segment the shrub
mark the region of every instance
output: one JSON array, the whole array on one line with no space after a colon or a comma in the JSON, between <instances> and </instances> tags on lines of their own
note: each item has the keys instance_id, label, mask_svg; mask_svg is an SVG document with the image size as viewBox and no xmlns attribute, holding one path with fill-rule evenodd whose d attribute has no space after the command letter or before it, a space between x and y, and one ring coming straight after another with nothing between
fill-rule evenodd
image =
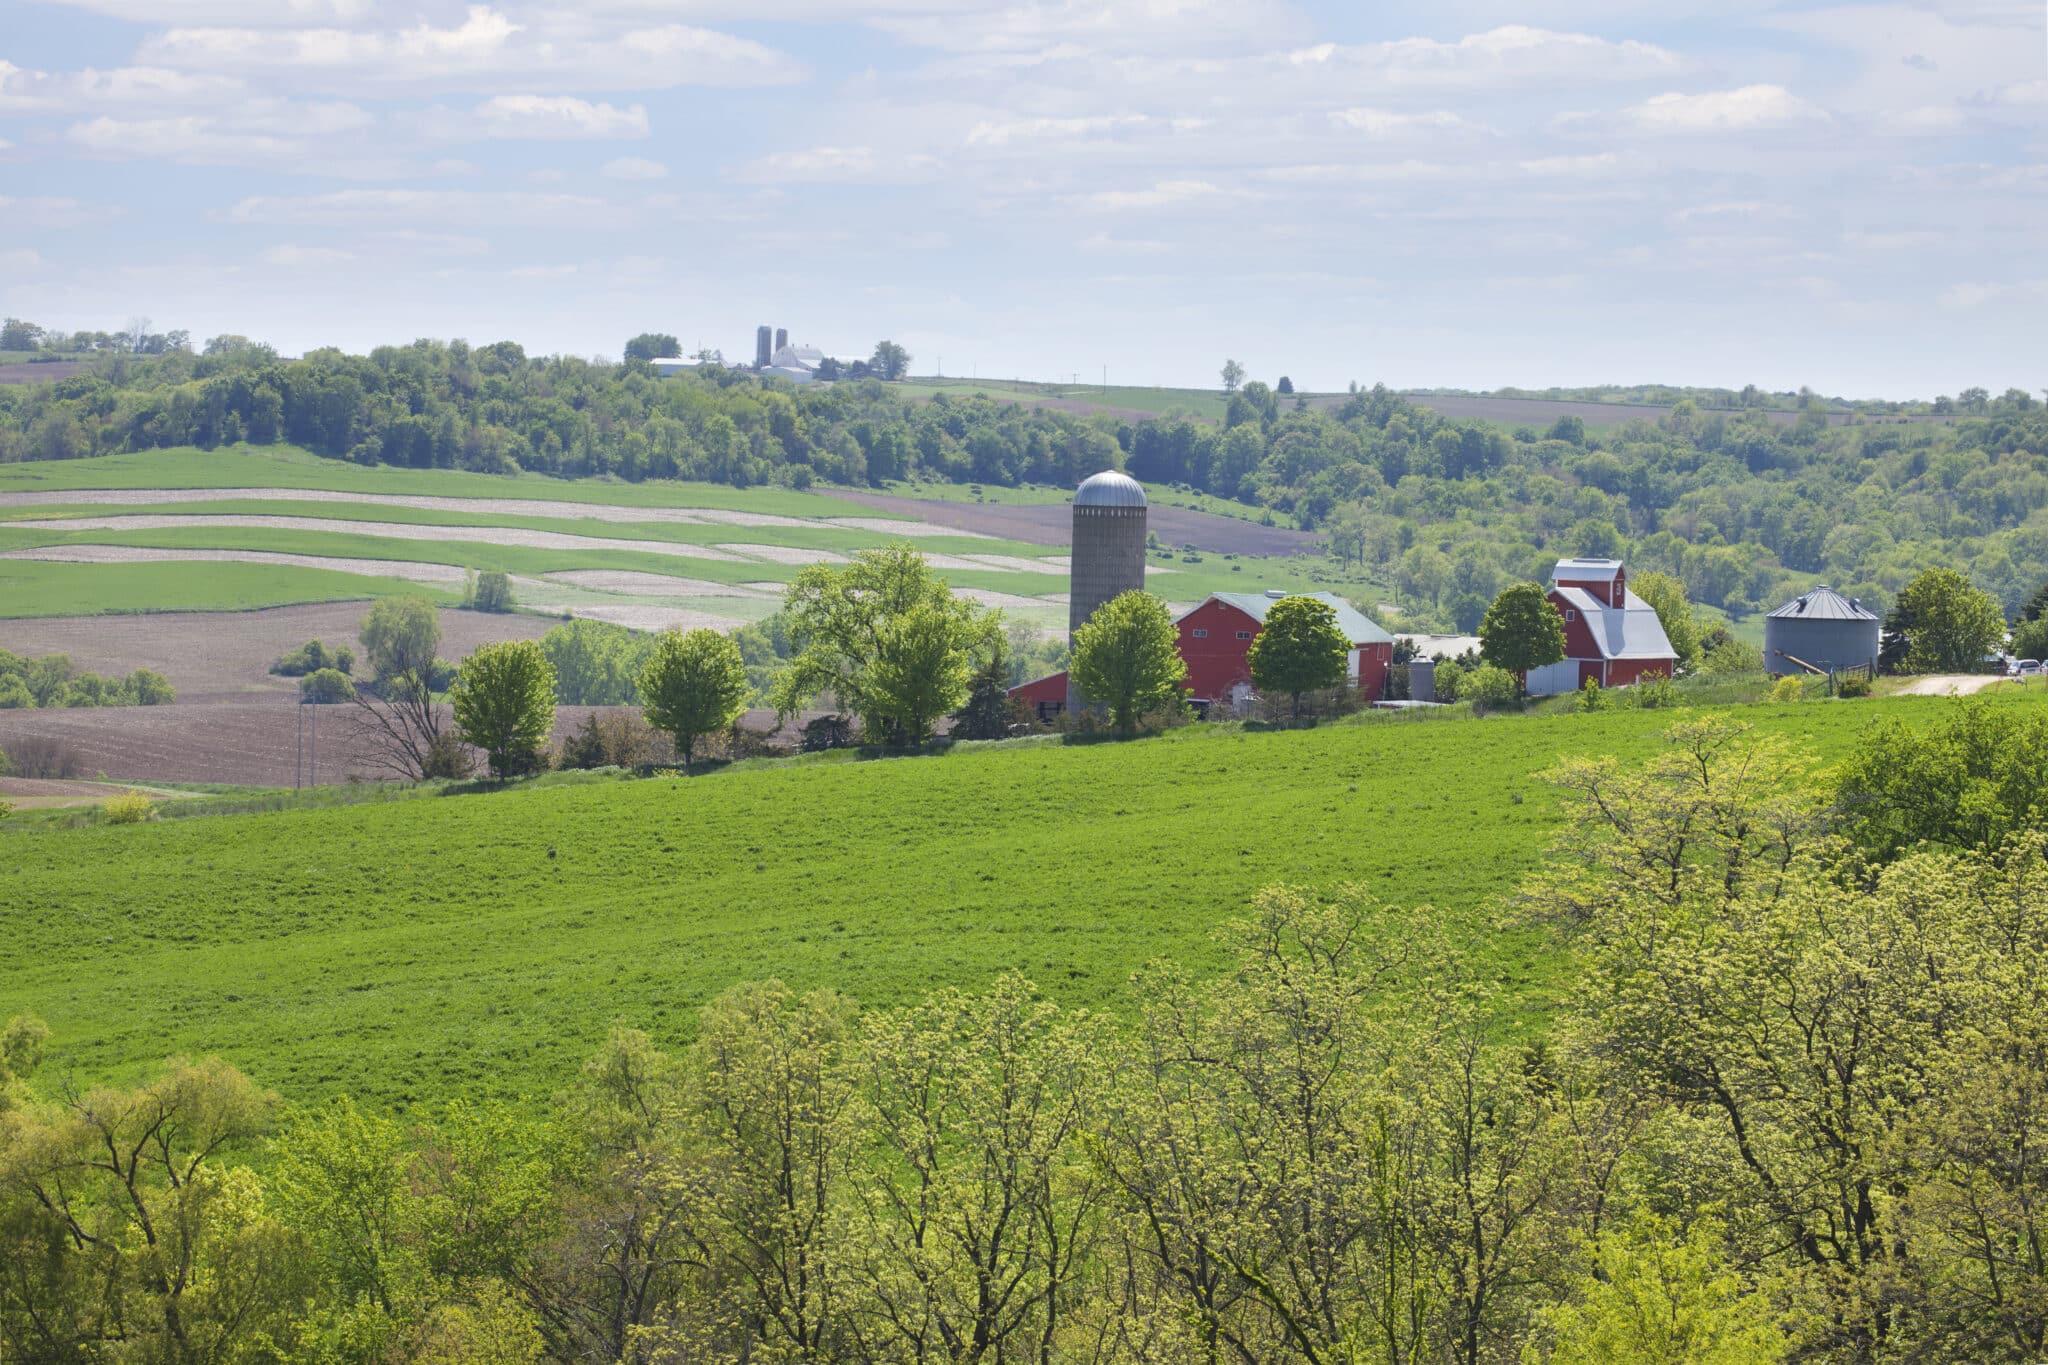
<instances>
[{"instance_id":1,"label":"shrub","mask_svg":"<svg viewBox=\"0 0 2048 1365\"><path fill-rule=\"evenodd\" d=\"M1504 669L1488 664L1483 664L1461 680L1460 699L1472 701L1480 709L1499 709L1514 705L1520 695L1515 676Z\"/></svg>"},{"instance_id":2,"label":"shrub","mask_svg":"<svg viewBox=\"0 0 2048 1365\"><path fill-rule=\"evenodd\" d=\"M324 670L331 669L346 675L352 672L354 660L353 651L346 647L330 651L316 638L275 662L270 671L274 674L297 677Z\"/></svg>"},{"instance_id":3,"label":"shrub","mask_svg":"<svg viewBox=\"0 0 2048 1365\"><path fill-rule=\"evenodd\" d=\"M1612 703L1597 679L1586 678L1575 700L1575 710L1586 713L1605 711L1612 708Z\"/></svg>"},{"instance_id":4,"label":"shrub","mask_svg":"<svg viewBox=\"0 0 2048 1365\"><path fill-rule=\"evenodd\" d=\"M175 701L176 693L169 681L162 674L150 669L143 668L132 671L123 685L123 692L133 698L133 705L152 706L169 704Z\"/></svg>"},{"instance_id":5,"label":"shrub","mask_svg":"<svg viewBox=\"0 0 2048 1365\"><path fill-rule=\"evenodd\" d=\"M49 736L25 736L12 742L9 751L17 775L24 778L48 780L61 780L77 777L80 766L69 746L62 741Z\"/></svg>"},{"instance_id":6,"label":"shrub","mask_svg":"<svg viewBox=\"0 0 2048 1365\"><path fill-rule=\"evenodd\" d=\"M1872 680L1866 674L1856 673L1842 675L1836 679L1836 696L1843 698L1866 698L1872 694L1873 687Z\"/></svg>"},{"instance_id":7,"label":"shrub","mask_svg":"<svg viewBox=\"0 0 2048 1365\"><path fill-rule=\"evenodd\" d=\"M313 704L334 704L353 700L357 694L352 681L347 675L334 668L324 668L302 677L300 684L301 701Z\"/></svg>"},{"instance_id":8,"label":"shrub","mask_svg":"<svg viewBox=\"0 0 2048 1365\"><path fill-rule=\"evenodd\" d=\"M515 604L509 576L501 571L486 571L471 576L467 586L467 606L478 611L499 613L511 611Z\"/></svg>"},{"instance_id":9,"label":"shrub","mask_svg":"<svg viewBox=\"0 0 2048 1365\"><path fill-rule=\"evenodd\" d=\"M4 749L0 749L0 777L7 777L15 774L12 760Z\"/></svg>"},{"instance_id":10,"label":"shrub","mask_svg":"<svg viewBox=\"0 0 2048 1365\"><path fill-rule=\"evenodd\" d=\"M581 727L561 743L557 761L562 769L591 769L604 767L635 768L657 764L672 757L672 748L663 742L665 737L649 725L638 713L628 710L589 713Z\"/></svg>"},{"instance_id":11,"label":"shrub","mask_svg":"<svg viewBox=\"0 0 2048 1365\"><path fill-rule=\"evenodd\" d=\"M434 738L423 758L421 775L423 780L445 779L450 780L462 780L471 777L476 769L473 751L454 734L444 733Z\"/></svg>"},{"instance_id":12,"label":"shrub","mask_svg":"<svg viewBox=\"0 0 2048 1365\"><path fill-rule=\"evenodd\" d=\"M1667 676L1659 675L1642 681L1631 689L1633 703L1637 709L1669 709L1680 705L1679 694L1672 679Z\"/></svg>"},{"instance_id":13,"label":"shrub","mask_svg":"<svg viewBox=\"0 0 2048 1365\"><path fill-rule=\"evenodd\" d=\"M102 809L106 823L118 825L140 823L155 818L155 806L152 800L140 791L132 789L122 794L111 798L103 803Z\"/></svg>"},{"instance_id":14,"label":"shrub","mask_svg":"<svg viewBox=\"0 0 2048 1365\"><path fill-rule=\"evenodd\" d=\"M1455 661L1446 660L1437 664L1434 673L1435 699L1440 702L1455 702L1461 699L1464 685L1469 671Z\"/></svg>"},{"instance_id":15,"label":"shrub","mask_svg":"<svg viewBox=\"0 0 2048 1365\"><path fill-rule=\"evenodd\" d=\"M1731 636L1717 643L1707 650L1703 656L1700 672L1709 675L1727 675L1759 672L1763 670L1762 650Z\"/></svg>"},{"instance_id":16,"label":"shrub","mask_svg":"<svg viewBox=\"0 0 2048 1365\"><path fill-rule=\"evenodd\" d=\"M37 702L22 677L10 674L0 676L0 710L15 709L33 709Z\"/></svg>"},{"instance_id":17,"label":"shrub","mask_svg":"<svg viewBox=\"0 0 2048 1365\"><path fill-rule=\"evenodd\" d=\"M1770 700L1779 703L1799 702L1803 699L1806 679L1800 675L1789 675L1780 679L1773 687L1770 694Z\"/></svg>"},{"instance_id":18,"label":"shrub","mask_svg":"<svg viewBox=\"0 0 2048 1365\"><path fill-rule=\"evenodd\" d=\"M843 715L829 714L815 718L803 726L800 750L806 753L853 747L861 738L851 717Z\"/></svg>"}]
</instances>

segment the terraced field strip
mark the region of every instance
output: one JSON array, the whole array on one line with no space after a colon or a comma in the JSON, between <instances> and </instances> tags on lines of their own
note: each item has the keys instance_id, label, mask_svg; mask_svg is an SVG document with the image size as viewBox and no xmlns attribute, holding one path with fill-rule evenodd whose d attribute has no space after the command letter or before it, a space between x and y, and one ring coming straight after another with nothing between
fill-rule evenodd
<instances>
[{"instance_id":1,"label":"terraced field strip","mask_svg":"<svg viewBox=\"0 0 2048 1365\"><path fill-rule=\"evenodd\" d=\"M26 529L77 531L139 531L193 528L236 528L366 535L394 539L476 543L568 551L623 551L714 560L733 560L739 556L701 546L680 542L596 538L502 526L477 527L440 524L426 525L303 517L248 515L174 515L132 514L112 516L20 521L11 524Z\"/></svg>"},{"instance_id":2,"label":"terraced field strip","mask_svg":"<svg viewBox=\"0 0 2048 1365\"><path fill-rule=\"evenodd\" d=\"M714 508L624 506L536 499L468 498L252 487L248 488L0 492L0 508L139 506L154 507L195 503L236 502L326 503L398 508L467 517L572 518L599 522L797 528L831 527L897 538L939 537L943 538L994 539L979 533L907 519L872 517L797 517Z\"/></svg>"},{"instance_id":3,"label":"terraced field strip","mask_svg":"<svg viewBox=\"0 0 2048 1365\"><path fill-rule=\"evenodd\" d=\"M412 561L341 558L247 550L176 549L77 544L1 552L0 559L80 564L127 564L197 562L229 562L285 565L343 573L397 579L451 589L463 587L467 571L457 566ZM540 580L517 579L514 584L525 587L546 587Z\"/></svg>"}]
</instances>

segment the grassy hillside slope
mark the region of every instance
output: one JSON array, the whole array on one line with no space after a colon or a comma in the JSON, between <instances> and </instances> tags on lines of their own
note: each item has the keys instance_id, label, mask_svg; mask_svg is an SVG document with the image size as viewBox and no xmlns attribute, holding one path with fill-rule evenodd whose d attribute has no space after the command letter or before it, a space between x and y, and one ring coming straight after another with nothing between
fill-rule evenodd
<instances>
[{"instance_id":1,"label":"grassy hillside slope","mask_svg":"<svg viewBox=\"0 0 2048 1365\"><path fill-rule=\"evenodd\" d=\"M551 1090L615 1019L679 1035L697 1004L735 982L774 975L890 1004L946 982L978 986L1005 969L1023 970L1063 1000L1122 1006L1125 974L1158 954L1213 966L1209 931L1267 882L1364 883L1391 903L1435 909L1537 1016L1565 988L1527 937L1494 929L1491 903L1539 858L1554 829L1555 798L1531 776L1568 752L1640 756L1653 751L1673 712L1619 712L1589 716L1363 724L1272 735L1199 728L1129 746L969 746L937 759L773 765L701 778L501 792L358 807L61 831L0 829L0 940L9 944L0 1011L38 1010L58 1033L57 1065L85 1080L130 1075L171 1052L221 1053L294 1098L347 1089L395 1108L464 1088L528 1095ZM1839 756L1878 713L1931 720L1944 700L1750 707L1743 716L1821 756Z\"/></svg>"}]
</instances>

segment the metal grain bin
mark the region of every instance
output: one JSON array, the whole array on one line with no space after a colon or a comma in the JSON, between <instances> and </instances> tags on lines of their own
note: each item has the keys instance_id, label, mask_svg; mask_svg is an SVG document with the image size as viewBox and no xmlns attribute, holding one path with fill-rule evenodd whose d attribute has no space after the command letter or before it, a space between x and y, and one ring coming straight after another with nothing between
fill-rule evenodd
<instances>
[{"instance_id":1,"label":"metal grain bin","mask_svg":"<svg viewBox=\"0 0 2048 1365\"><path fill-rule=\"evenodd\" d=\"M1802 664L1827 672L1876 665L1879 650L1881 623L1878 615L1822 585L1770 612L1765 619L1764 651L1766 671L1774 676L1808 672Z\"/></svg>"}]
</instances>

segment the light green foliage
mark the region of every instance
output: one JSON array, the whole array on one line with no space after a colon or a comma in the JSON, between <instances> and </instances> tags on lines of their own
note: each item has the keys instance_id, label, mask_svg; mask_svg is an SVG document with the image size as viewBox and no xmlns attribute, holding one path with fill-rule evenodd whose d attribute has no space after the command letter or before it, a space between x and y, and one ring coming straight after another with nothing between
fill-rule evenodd
<instances>
[{"instance_id":1,"label":"light green foliage","mask_svg":"<svg viewBox=\"0 0 2048 1365\"><path fill-rule=\"evenodd\" d=\"M1701 671L1707 675L1724 676L1758 673L1765 671L1761 648L1730 636L1718 642L1705 652L1701 664Z\"/></svg>"},{"instance_id":2,"label":"light green foliage","mask_svg":"<svg viewBox=\"0 0 2048 1365\"><path fill-rule=\"evenodd\" d=\"M914 746L928 737L932 721L960 705L973 661L996 649L1000 633L999 618L976 605L955 599L918 551L905 543L861 552L845 567L822 564L808 566L790 587L785 603L789 636L798 651L774 685L771 699L779 714L791 715L829 692L842 708L859 715L871 740L883 736Z\"/></svg>"},{"instance_id":3,"label":"light green foliage","mask_svg":"<svg viewBox=\"0 0 2048 1365\"><path fill-rule=\"evenodd\" d=\"M486 753L493 775L504 778L532 768L553 727L555 683L552 667L536 641L512 641L483 645L466 658L450 695L456 728L463 740Z\"/></svg>"},{"instance_id":4,"label":"light green foliage","mask_svg":"<svg viewBox=\"0 0 2048 1365\"><path fill-rule=\"evenodd\" d=\"M1797 674L1788 674L1778 679L1771 689L1770 700L1777 703L1795 703L1804 699L1807 680L1805 676Z\"/></svg>"},{"instance_id":5,"label":"light green foliage","mask_svg":"<svg viewBox=\"0 0 2048 1365\"><path fill-rule=\"evenodd\" d=\"M651 638L612 624L579 618L549 629L539 642L556 674L557 701L565 705L609 706L634 704L638 699L637 680L654 646Z\"/></svg>"},{"instance_id":6,"label":"light green foliage","mask_svg":"<svg viewBox=\"0 0 2048 1365\"><path fill-rule=\"evenodd\" d=\"M1862 674L1841 674L1835 681L1836 695L1841 698L1856 699L1870 696L1874 690L1871 678Z\"/></svg>"},{"instance_id":7,"label":"light green foliage","mask_svg":"<svg viewBox=\"0 0 2048 1365\"><path fill-rule=\"evenodd\" d=\"M1468 670L1454 660L1446 659L1436 664L1433 676L1436 700L1449 703L1460 700Z\"/></svg>"},{"instance_id":8,"label":"light green foliage","mask_svg":"<svg viewBox=\"0 0 2048 1365\"><path fill-rule=\"evenodd\" d=\"M1661 674L1647 676L1627 689L1628 702L1640 710L1669 709L1681 704L1681 695L1674 680Z\"/></svg>"},{"instance_id":9,"label":"light green foliage","mask_svg":"<svg viewBox=\"0 0 2048 1365\"><path fill-rule=\"evenodd\" d=\"M142 706L165 705L175 701L175 691L169 682L161 673L142 667L130 673L123 685L124 692L134 698L134 704Z\"/></svg>"},{"instance_id":10,"label":"light green foliage","mask_svg":"<svg viewBox=\"0 0 2048 1365\"><path fill-rule=\"evenodd\" d=\"M1539 584L1524 581L1504 589L1487 610L1480 626L1481 654L1486 663L1514 675L1518 688L1525 680L1526 671L1562 660L1565 656L1565 641L1562 618Z\"/></svg>"},{"instance_id":11,"label":"light green foliage","mask_svg":"<svg viewBox=\"0 0 2048 1365\"><path fill-rule=\"evenodd\" d=\"M335 668L324 668L305 675L300 681L300 695L302 700L314 704L334 704L353 700L357 694L354 684L347 674Z\"/></svg>"},{"instance_id":12,"label":"light green foliage","mask_svg":"<svg viewBox=\"0 0 2048 1365\"><path fill-rule=\"evenodd\" d=\"M1520 696L1520 688L1517 678L1506 670L1491 664L1483 664L1463 677L1459 686L1459 699L1471 702L1482 708L1500 708L1512 706Z\"/></svg>"},{"instance_id":13,"label":"light green foliage","mask_svg":"<svg viewBox=\"0 0 2048 1365\"><path fill-rule=\"evenodd\" d=\"M101 808L106 822L111 825L139 824L155 817L155 806L150 797L139 791L131 790L104 801Z\"/></svg>"},{"instance_id":14,"label":"light green foliage","mask_svg":"<svg viewBox=\"0 0 2048 1365\"><path fill-rule=\"evenodd\" d=\"M1285 597L1269 608L1261 630L1250 646L1247 660L1253 683L1262 690L1290 695L1296 717L1300 716L1303 693L1340 686L1344 681L1350 642L1339 628L1331 605L1308 596Z\"/></svg>"},{"instance_id":15,"label":"light green foliage","mask_svg":"<svg viewBox=\"0 0 2048 1365\"><path fill-rule=\"evenodd\" d=\"M1964 576L1950 569L1928 569L1917 576L1899 593L1898 610L1910 621L1908 669L1923 672L1976 671L1985 655L1994 652L2003 640L2005 624L1996 598L1975 588Z\"/></svg>"},{"instance_id":16,"label":"light green foliage","mask_svg":"<svg viewBox=\"0 0 2048 1365\"><path fill-rule=\"evenodd\" d=\"M1134 589L1102 605L1074 634L1071 668L1075 689L1081 697L1107 707L1120 734L1133 734L1141 717L1149 711L1181 703L1186 666L1179 653L1177 630L1164 601L1148 593Z\"/></svg>"},{"instance_id":17,"label":"light green foliage","mask_svg":"<svg viewBox=\"0 0 2048 1365\"><path fill-rule=\"evenodd\" d=\"M1610 709L1613 703L1596 678L1586 678L1583 683L1574 701L1574 709L1583 713L1590 713Z\"/></svg>"},{"instance_id":18,"label":"light green foliage","mask_svg":"<svg viewBox=\"0 0 2048 1365\"><path fill-rule=\"evenodd\" d=\"M2023 619L2012 627L2012 652L2015 658L2031 658L2039 660L2048 660L2048 614L2031 620Z\"/></svg>"},{"instance_id":19,"label":"light green foliage","mask_svg":"<svg viewBox=\"0 0 2048 1365\"><path fill-rule=\"evenodd\" d=\"M0 710L34 708L36 702L24 679L17 675L0 675Z\"/></svg>"},{"instance_id":20,"label":"light green foliage","mask_svg":"<svg viewBox=\"0 0 2048 1365\"><path fill-rule=\"evenodd\" d=\"M1856 841L1877 856L1894 857L1923 844L1991 852L2024 829L2048 823L2048 717L2032 707L2020 710L1993 706L1980 699L1966 699L1944 710L1934 724L1910 726L1890 717L1876 721L1840 773L1836 797Z\"/></svg>"},{"instance_id":21,"label":"light green foliage","mask_svg":"<svg viewBox=\"0 0 2048 1365\"><path fill-rule=\"evenodd\" d=\"M486 570L473 576L467 591L465 605L476 611L499 613L511 611L516 606L509 575L499 570Z\"/></svg>"},{"instance_id":22,"label":"light green foliage","mask_svg":"<svg viewBox=\"0 0 2048 1365\"><path fill-rule=\"evenodd\" d=\"M1780 1365L1792 1344L1777 1324L1771 1302L1746 1284L1727 1261L1717 1222L1700 1218L1684 1234L1650 1215L1601 1234L1592 1248L1593 1269L1574 1284L1572 1298L1541 1315L1554 1345L1546 1355L1531 1344L1522 1357L1530 1365L1717 1365Z\"/></svg>"},{"instance_id":23,"label":"light green foliage","mask_svg":"<svg viewBox=\"0 0 2048 1365\"><path fill-rule=\"evenodd\" d=\"M1633 576L1628 581L1627 587L1654 609L1675 653L1678 667L1689 672L1699 666L1701 658L1700 628L1682 581L1670 573L1652 572Z\"/></svg>"},{"instance_id":24,"label":"light green foliage","mask_svg":"<svg viewBox=\"0 0 2048 1365\"><path fill-rule=\"evenodd\" d=\"M37 707L62 706L68 685L77 673L68 654L51 654L29 661L23 677Z\"/></svg>"},{"instance_id":25,"label":"light green foliage","mask_svg":"<svg viewBox=\"0 0 2048 1365\"><path fill-rule=\"evenodd\" d=\"M408 676L423 677L431 671L440 642L439 614L431 602L422 597L405 596L375 601L359 626L359 636L370 668L379 683Z\"/></svg>"},{"instance_id":26,"label":"light green foliage","mask_svg":"<svg viewBox=\"0 0 2048 1365\"><path fill-rule=\"evenodd\" d=\"M697 743L703 736L729 728L745 708L751 691L740 650L729 638L713 630L701 629L686 633L664 632L657 640L637 684L649 725L670 734L688 772Z\"/></svg>"}]
</instances>

